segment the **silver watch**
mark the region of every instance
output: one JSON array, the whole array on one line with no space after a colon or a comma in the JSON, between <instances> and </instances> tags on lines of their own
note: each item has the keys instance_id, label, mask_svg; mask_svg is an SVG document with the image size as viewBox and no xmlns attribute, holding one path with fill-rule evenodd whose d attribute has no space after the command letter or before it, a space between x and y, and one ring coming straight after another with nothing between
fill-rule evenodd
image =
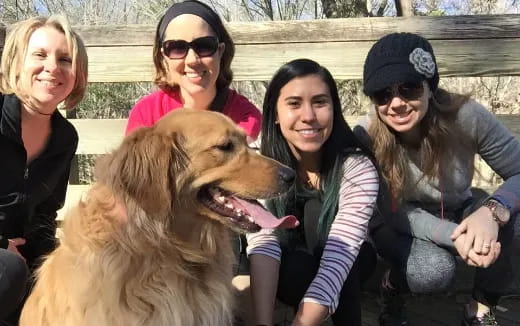
<instances>
[{"instance_id":1,"label":"silver watch","mask_svg":"<svg viewBox=\"0 0 520 326\"><path fill-rule=\"evenodd\" d=\"M493 219L497 222L500 227L501 227L508 223L510 218L510 212L507 208L497 201L493 199L487 199L483 204L483 206L488 207L491 211Z\"/></svg>"}]
</instances>

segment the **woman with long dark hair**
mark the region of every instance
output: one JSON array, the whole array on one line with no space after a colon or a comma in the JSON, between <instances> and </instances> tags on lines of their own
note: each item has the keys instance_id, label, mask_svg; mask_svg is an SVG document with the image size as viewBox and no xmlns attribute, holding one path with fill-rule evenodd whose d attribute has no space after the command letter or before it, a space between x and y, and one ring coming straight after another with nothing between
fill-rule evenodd
<instances>
[{"instance_id":1,"label":"woman with long dark hair","mask_svg":"<svg viewBox=\"0 0 520 326\"><path fill-rule=\"evenodd\" d=\"M368 150L358 141L344 119L336 85L329 71L314 61L302 59L286 63L276 72L268 86L263 106L264 120L262 126L261 153L288 165L297 171L297 181L288 193L278 198L267 201L267 207L277 216L294 215L301 221L297 229L279 231L265 230L248 236L249 243L248 252L251 265L251 287L256 324L273 325L272 314L275 295L283 302L294 307L297 312L292 325L318 325L331 314L335 325L361 325L360 290L360 278L371 273L359 271L365 267L364 258L374 259L370 246L364 243L367 232L368 222L374 208L378 192L378 175Z\"/></svg>"}]
</instances>

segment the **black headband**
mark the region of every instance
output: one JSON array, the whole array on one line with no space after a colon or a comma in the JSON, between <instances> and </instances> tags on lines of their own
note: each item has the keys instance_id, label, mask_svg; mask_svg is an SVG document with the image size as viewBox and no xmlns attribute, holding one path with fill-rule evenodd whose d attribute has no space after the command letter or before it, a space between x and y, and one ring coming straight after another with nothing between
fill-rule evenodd
<instances>
[{"instance_id":1,"label":"black headband","mask_svg":"<svg viewBox=\"0 0 520 326\"><path fill-rule=\"evenodd\" d=\"M169 23L178 16L185 14L192 14L201 17L205 21L206 21L216 34L221 41L224 27L219 17L210 7L205 4L195 0L188 0L183 2L173 4L165 13L160 22L159 28L158 32L159 32L160 41L164 42L164 33Z\"/></svg>"}]
</instances>

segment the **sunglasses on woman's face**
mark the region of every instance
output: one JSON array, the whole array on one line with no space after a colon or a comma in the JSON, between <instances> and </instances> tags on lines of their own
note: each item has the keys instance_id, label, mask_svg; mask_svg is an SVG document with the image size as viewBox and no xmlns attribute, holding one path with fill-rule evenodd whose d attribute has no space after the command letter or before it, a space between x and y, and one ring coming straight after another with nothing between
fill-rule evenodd
<instances>
[{"instance_id":1,"label":"sunglasses on woman's face","mask_svg":"<svg viewBox=\"0 0 520 326\"><path fill-rule=\"evenodd\" d=\"M219 42L218 38L213 36L207 36L203 37L197 38L190 42L183 40L170 40L164 41L162 47L164 55L171 59L180 59L185 58L190 48L200 57L207 57L211 56L216 52L218 48Z\"/></svg>"},{"instance_id":2,"label":"sunglasses on woman's face","mask_svg":"<svg viewBox=\"0 0 520 326\"><path fill-rule=\"evenodd\" d=\"M419 83L405 83L391 86L381 90L377 91L370 97L373 103L377 105L385 105L389 103L394 97L399 97L405 100L410 101L419 99L423 95L424 89L423 82Z\"/></svg>"}]
</instances>

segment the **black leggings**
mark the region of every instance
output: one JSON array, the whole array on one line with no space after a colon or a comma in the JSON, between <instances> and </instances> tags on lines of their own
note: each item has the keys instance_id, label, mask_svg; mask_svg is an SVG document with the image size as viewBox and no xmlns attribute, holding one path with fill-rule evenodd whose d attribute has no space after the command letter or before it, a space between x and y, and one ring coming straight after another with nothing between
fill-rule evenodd
<instances>
[{"instance_id":1,"label":"black leggings","mask_svg":"<svg viewBox=\"0 0 520 326\"><path fill-rule=\"evenodd\" d=\"M316 257L304 251L298 250L290 252L282 249L282 253L277 294L277 298L283 303L293 307L296 311L300 303L307 290L317 273L319 266L321 257ZM338 306L332 317L333 325L350 325L354 326L361 325L361 284L369 278L374 268L376 259L375 252L371 245L365 242L362 246L359 254L347 277L340 294L340 298Z\"/></svg>"},{"instance_id":2,"label":"black leggings","mask_svg":"<svg viewBox=\"0 0 520 326\"><path fill-rule=\"evenodd\" d=\"M302 299L317 273L320 264L322 248L319 248L316 233L317 228L316 221L321 205L318 201L311 200L305 205L304 214L304 224L307 250L292 250L282 247L282 254L279 275L277 298L282 302L297 309ZM361 325L361 283L367 280L374 270L377 259L375 251L369 243L364 242L341 290L339 304L332 317L333 325L347 325L354 326Z\"/></svg>"},{"instance_id":3,"label":"black leggings","mask_svg":"<svg viewBox=\"0 0 520 326\"><path fill-rule=\"evenodd\" d=\"M4 319L8 317L11 313L14 313L21 303L24 298L29 271L25 262L21 257L5 249L0 249L0 325L3 325Z\"/></svg>"}]
</instances>

